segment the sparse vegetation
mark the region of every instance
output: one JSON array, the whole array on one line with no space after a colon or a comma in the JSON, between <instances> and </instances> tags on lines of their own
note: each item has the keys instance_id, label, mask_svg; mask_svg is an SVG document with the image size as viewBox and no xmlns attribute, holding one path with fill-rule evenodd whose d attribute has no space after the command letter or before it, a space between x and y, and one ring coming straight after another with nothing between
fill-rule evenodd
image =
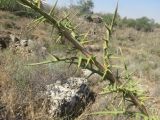
<instances>
[{"instance_id":1,"label":"sparse vegetation","mask_svg":"<svg viewBox=\"0 0 160 120\"><path fill-rule=\"evenodd\" d=\"M73 66L68 69L68 65L61 63L55 65L51 64L32 67L25 66L29 63L39 61L43 59L35 56L25 57L24 56L20 54L18 55L14 55L12 51L8 50L5 50L2 55L0 52L0 59L1 57L0 64L1 64L0 69L0 92L1 96L0 103L0 117L2 120L9 119L14 119L12 120L21 119L32 119L30 120L42 118L40 119L50 120L49 116L47 116L46 110L47 108L44 103L46 102L42 100L40 104L39 101L40 98L36 97L39 91L43 91L46 85L55 83L58 80L64 80L68 78L70 75L75 76L79 74L78 72L74 70L74 66Z\"/></svg>"}]
</instances>

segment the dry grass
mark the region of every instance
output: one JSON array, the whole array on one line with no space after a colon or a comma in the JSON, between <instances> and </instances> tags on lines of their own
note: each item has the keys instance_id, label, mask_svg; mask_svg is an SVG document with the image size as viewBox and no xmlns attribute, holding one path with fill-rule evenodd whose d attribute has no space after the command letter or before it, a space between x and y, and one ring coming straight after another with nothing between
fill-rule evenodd
<instances>
[{"instance_id":1,"label":"dry grass","mask_svg":"<svg viewBox=\"0 0 160 120\"><path fill-rule=\"evenodd\" d=\"M47 55L45 58L39 57L39 54L31 57L27 57L20 55L15 55L9 50L0 53L0 92L1 96L0 101L0 119L18 120L18 119L45 120L49 119L45 112L46 108L42 105L37 105L37 98L35 98L36 92L40 90L43 90L45 85L53 83L57 80L64 80L68 77L75 74L74 67L68 70L68 66L63 63L58 64L54 65L46 65L31 67L27 67L23 65L34 62L39 62L49 57ZM114 33L112 37L112 44L113 50L111 51L117 55L120 55L118 47L121 47L127 63L129 70L134 73L134 76L142 83L146 83L140 87L147 89L150 95L154 97L154 102L155 103L151 102L152 107L159 108L160 104L159 99L159 95L160 85L159 87L160 72L159 68L160 68L159 60L160 56L159 41L160 36L159 33L159 28L153 32L148 33L137 31L133 29L127 28L122 29L117 29ZM51 34L50 35L51 27L47 24L41 24L36 30L27 32L27 34L22 34L22 31L26 30L26 26L31 20L24 17L18 17L13 15L8 12L0 12L0 23L5 24L6 20L9 24L13 19L16 26L20 27L20 29L10 28L6 28L0 25L0 30L5 30L9 31L14 34L19 35L24 38L31 39L38 41L39 45L45 45L50 53L58 54L63 56L65 48L64 44L56 46L52 40L56 40L57 36L56 32L52 35L52 39L50 38ZM81 33L85 33L90 30L89 34L88 39L95 41L89 44L101 44L103 39L105 30L102 24L89 23L82 18L72 16L74 24L80 24L77 30ZM96 103L89 107L80 118L88 119L93 120L113 119L113 118L112 116L94 116L86 117L85 115L89 113L98 111L103 110L108 106L111 96L105 97L99 95L96 99ZM102 87L105 86L106 82L99 83L96 81L100 79L96 77L92 77L90 80L93 91L100 92ZM100 53L97 52L98 59L101 59ZM112 63L116 64L121 63L116 60ZM118 120L122 119L124 118L114 118L114 119ZM37 51L39 46L36 46ZM91 29L88 27L90 25ZM153 99L150 100L153 101Z\"/></svg>"},{"instance_id":2,"label":"dry grass","mask_svg":"<svg viewBox=\"0 0 160 120\"><path fill-rule=\"evenodd\" d=\"M51 52L51 53L62 54L65 49L65 45L55 45L55 44L50 37L50 33L47 32L51 29L47 24L42 24L36 30L28 31L27 34L21 32L26 29L26 25L32 20L24 17L18 17L13 15L8 12L4 12L0 11L0 24L5 25L6 21L8 23L14 22L14 23L22 28L16 30L14 27L8 28L9 27L0 26L2 31L8 31L25 39L32 39L37 43L34 47L35 55L23 55L26 53L14 53L8 48L0 52L0 120L51 120L47 114L46 110L47 112L48 107L46 107L46 101L37 97L37 92L45 90L45 86L49 84L55 84L53 82L66 80L69 76L76 76L80 75L74 65L69 68L65 63L52 64L37 66L26 66L27 64L32 63L43 61L47 59L51 59L49 55L46 54L45 56L41 57L41 53L39 53L39 48L43 46L47 47L47 50ZM13 18L17 20L13 21ZM47 27L49 29L46 31Z\"/></svg>"},{"instance_id":3,"label":"dry grass","mask_svg":"<svg viewBox=\"0 0 160 120\"><path fill-rule=\"evenodd\" d=\"M0 102L0 119L6 120L4 119L15 120L19 119L21 120L26 119L35 120L47 120L49 119L46 112L46 109L48 109L45 104L46 101L44 101L38 97L36 97L39 92L39 91L43 91L45 90L45 86L49 84L53 84L57 81L61 81L65 80L69 77L78 75L74 67L69 68L68 70L68 65L61 63L53 65L49 64L50 65L44 65L31 67L25 66L26 64L36 62L42 60L38 60L37 57L33 58L33 56L29 57L24 57L21 55L16 55L12 54L12 52L8 50L1 52L0 55L0 59L1 57L0 64L0 95L1 93Z\"/></svg>"},{"instance_id":4,"label":"dry grass","mask_svg":"<svg viewBox=\"0 0 160 120\"><path fill-rule=\"evenodd\" d=\"M159 57L159 39L160 35L158 34L158 30L155 30L155 32L146 33L144 32L138 32L132 29L127 29L123 30L117 30L113 38L114 39L113 44L114 47L118 46L122 48L123 51L126 58L126 61L129 68L131 70L135 73L135 75L141 78L151 81L157 81L160 79L158 70L159 72L160 65L158 61ZM132 40L129 39L133 38L132 39ZM116 53L118 51L117 49Z\"/></svg>"},{"instance_id":5,"label":"dry grass","mask_svg":"<svg viewBox=\"0 0 160 120\"><path fill-rule=\"evenodd\" d=\"M146 95L150 96L147 102L146 106L151 109L151 112L155 115L160 115L159 110L158 112L160 102L159 101L160 97L159 96L160 85L159 87L160 71L160 66L159 62L158 62L160 58L159 53L159 46L160 42L159 40L160 36L159 33L159 29L157 29L153 32L146 33L144 32L137 31L133 29L129 28L125 28L123 29L117 29L114 33L112 37L112 48L113 46L112 53L116 56L120 56L120 52L119 48L121 48L123 52L123 56L125 57L125 61L127 64L128 68L131 73L133 72L134 80L138 81L140 83L139 86L142 89L146 91ZM124 120L124 119L129 120L133 120L136 118L127 118L127 116L117 116L115 117L107 115L105 116L90 116L86 117L86 115L91 113L93 112L102 111L106 109L108 109L108 107L114 98L114 96L106 95L105 97L103 96L98 96L95 103L89 108L87 110L80 118L84 119L97 120L109 120L113 119L118 120ZM95 84L94 88L96 88L95 91L100 92L104 85L108 83L98 83L100 84ZM112 64L120 66L123 66L122 61L119 59L113 59ZM97 53L98 56L101 53ZM101 43L99 40L99 44ZM119 73L121 72L120 70ZM96 87L99 86L101 87Z\"/></svg>"},{"instance_id":6,"label":"dry grass","mask_svg":"<svg viewBox=\"0 0 160 120\"><path fill-rule=\"evenodd\" d=\"M0 101L1 105L0 107L2 107L0 111L0 119L5 120L23 120L28 119L33 120L38 119L36 120L43 118L47 120L49 120L49 118L46 114L46 108L41 104L38 106L35 100L36 100L30 91L32 91L28 88L27 87L28 93L25 95L24 95L17 90L14 82L11 82L11 80L5 81L3 80L7 80L8 78L8 76L4 75L7 73L5 72L6 73L1 73L1 77L2 76L0 79L2 83L3 82L3 87L1 87L1 99Z\"/></svg>"}]
</instances>

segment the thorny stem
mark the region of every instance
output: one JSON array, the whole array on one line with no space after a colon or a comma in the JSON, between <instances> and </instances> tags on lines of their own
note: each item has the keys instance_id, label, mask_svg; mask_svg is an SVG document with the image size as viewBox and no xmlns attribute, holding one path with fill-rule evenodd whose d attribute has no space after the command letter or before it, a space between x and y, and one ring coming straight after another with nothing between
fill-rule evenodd
<instances>
[{"instance_id":1,"label":"thorny stem","mask_svg":"<svg viewBox=\"0 0 160 120\"><path fill-rule=\"evenodd\" d=\"M24 4L30 7L41 14L45 18L53 24L67 39L69 41L79 50L84 54L87 58L91 56L92 54L85 49L84 48L77 40L76 38L72 36L71 31L70 31L64 26L60 23L60 24L58 23L56 19L55 19L51 16L47 14L47 13L43 11L33 4L27 0L18 0L20 1ZM128 94L130 98L134 104L134 105L138 107L141 112L147 116L149 116L145 106L141 104L137 96L136 96L132 93L131 92L129 93ZM123 83L117 79L116 78L111 72L109 72L107 73L105 78L109 80L112 84L116 83L120 85ZM95 59L94 60L94 64L98 69L101 72L99 73L104 73L105 71L105 70L104 66Z\"/></svg>"}]
</instances>

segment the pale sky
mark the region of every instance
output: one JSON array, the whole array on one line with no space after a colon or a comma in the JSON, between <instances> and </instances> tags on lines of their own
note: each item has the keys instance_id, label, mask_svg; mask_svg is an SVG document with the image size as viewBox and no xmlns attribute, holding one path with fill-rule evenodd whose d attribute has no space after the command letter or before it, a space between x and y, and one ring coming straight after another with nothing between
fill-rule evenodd
<instances>
[{"instance_id":1,"label":"pale sky","mask_svg":"<svg viewBox=\"0 0 160 120\"><path fill-rule=\"evenodd\" d=\"M146 16L149 18L153 18L155 21L160 23L160 0L119 0L119 9L118 13L123 17L127 16L129 18L137 18L141 17ZM93 0L94 4L94 12L98 12L109 13L107 12L113 13L116 5L117 0ZM71 4L75 4L77 0L59 0L58 3L59 6L67 6ZM48 3L52 4L56 1L54 0L48 0Z\"/></svg>"}]
</instances>

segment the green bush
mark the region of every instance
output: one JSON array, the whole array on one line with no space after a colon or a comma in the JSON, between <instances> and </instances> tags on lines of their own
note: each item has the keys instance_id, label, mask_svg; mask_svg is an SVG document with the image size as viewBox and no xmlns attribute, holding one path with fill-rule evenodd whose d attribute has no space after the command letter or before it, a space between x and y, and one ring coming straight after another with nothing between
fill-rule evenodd
<instances>
[{"instance_id":1,"label":"green bush","mask_svg":"<svg viewBox=\"0 0 160 120\"><path fill-rule=\"evenodd\" d=\"M101 16L106 23L109 24L111 23L113 16L114 15L109 13L107 14L102 14Z\"/></svg>"},{"instance_id":2,"label":"green bush","mask_svg":"<svg viewBox=\"0 0 160 120\"><path fill-rule=\"evenodd\" d=\"M150 32L151 32L155 29L153 28L157 28L160 27L160 24L156 23L155 22L153 19L150 19L146 17L142 17L137 19L126 18L128 17L121 18L120 14L119 16L118 14L117 17L115 21L115 26L117 26L121 28L122 27L129 27L134 28L139 31ZM112 20L113 16L113 14L109 13L103 13L105 14L99 13L97 14L102 17L105 23L110 24Z\"/></svg>"},{"instance_id":3,"label":"green bush","mask_svg":"<svg viewBox=\"0 0 160 120\"><path fill-rule=\"evenodd\" d=\"M122 24L127 27L131 27L135 28L136 26L136 20L132 19L127 19L126 16L123 20L122 18Z\"/></svg>"},{"instance_id":4,"label":"green bush","mask_svg":"<svg viewBox=\"0 0 160 120\"><path fill-rule=\"evenodd\" d=\"M146 32L150 32L153 31L154 23L155 25L154 20L150 19L146 17L141 17L143 18L136 19L136 29L138 30L142 30Z\"/></svg>"},{"instance_id":5,"label":"green bush","mask_svg":"<svg viewBox=\"0 0 160 120\"><path fill-rule=\"evenodd\" d=\"M77 4L75 5L70 6L75 9L78 9L79 11L79 15L90 14L92 13L92 10L94 6L94 4L92 0L88 0L86 1L82 0L78 0Z\"/></svg>"},{"instance_id":6,"label":"green bush","mask_svg":"<svg viewBox=\"0 0 160 120\"><path fill-rule=\"evenodd\" d=\"M126 17L122 19L122 26L135 28L136 30L141 31L148 32L152 32L153 31L155 26L156 26L156 24L153 19L150 19L146 17L142 17L137 19L127 19Z\"/></svg>"},{"instance_id":7,"label":"green bush","mask_svg":"<svg viewBox=\"0 0 160 120\"><path fill-rule=\"evenodd\" d=\"M1 0L0 3L0 9L4 10L15 11L25 9L24 7L16 2L16 0Z\"/></svg>"},{"instance_id":8,"label":"green bush","mask_svg":"<svg viewBox=\"0 0 160 120\"><path fill-rule=\"evenodd\" d=\"M13 12L17 15L21 16L32 17L36 17L40 14L37 14L34 10L24 7L20 4L16 1L18 0L0 0L0 10L5 10Z\"/></svg>"},{"instance_id":9,"label":"green bush","mask_svg":"<svg viewBox=\"0 0 160 120\"><path fill-rule=\"evenodd\" d=\"M159 23L155 23L155 27L158 28L160 28L160 24Z\"/></svg>"},{"instance_id":10,"label":"green bush","mask_svg":"<svg viewBox=\"0 0 160 120\"><path fill-rule=\"evenodd\" d=\"M114 14L108 13L106 14L101 14L99 15L103 18L104 22L108 24L109 25L112 21ZM117 17L115 21L115 25L118 25L121 20L121 19L120 15L117 15Z\"/></svg>"}]
</instances>

